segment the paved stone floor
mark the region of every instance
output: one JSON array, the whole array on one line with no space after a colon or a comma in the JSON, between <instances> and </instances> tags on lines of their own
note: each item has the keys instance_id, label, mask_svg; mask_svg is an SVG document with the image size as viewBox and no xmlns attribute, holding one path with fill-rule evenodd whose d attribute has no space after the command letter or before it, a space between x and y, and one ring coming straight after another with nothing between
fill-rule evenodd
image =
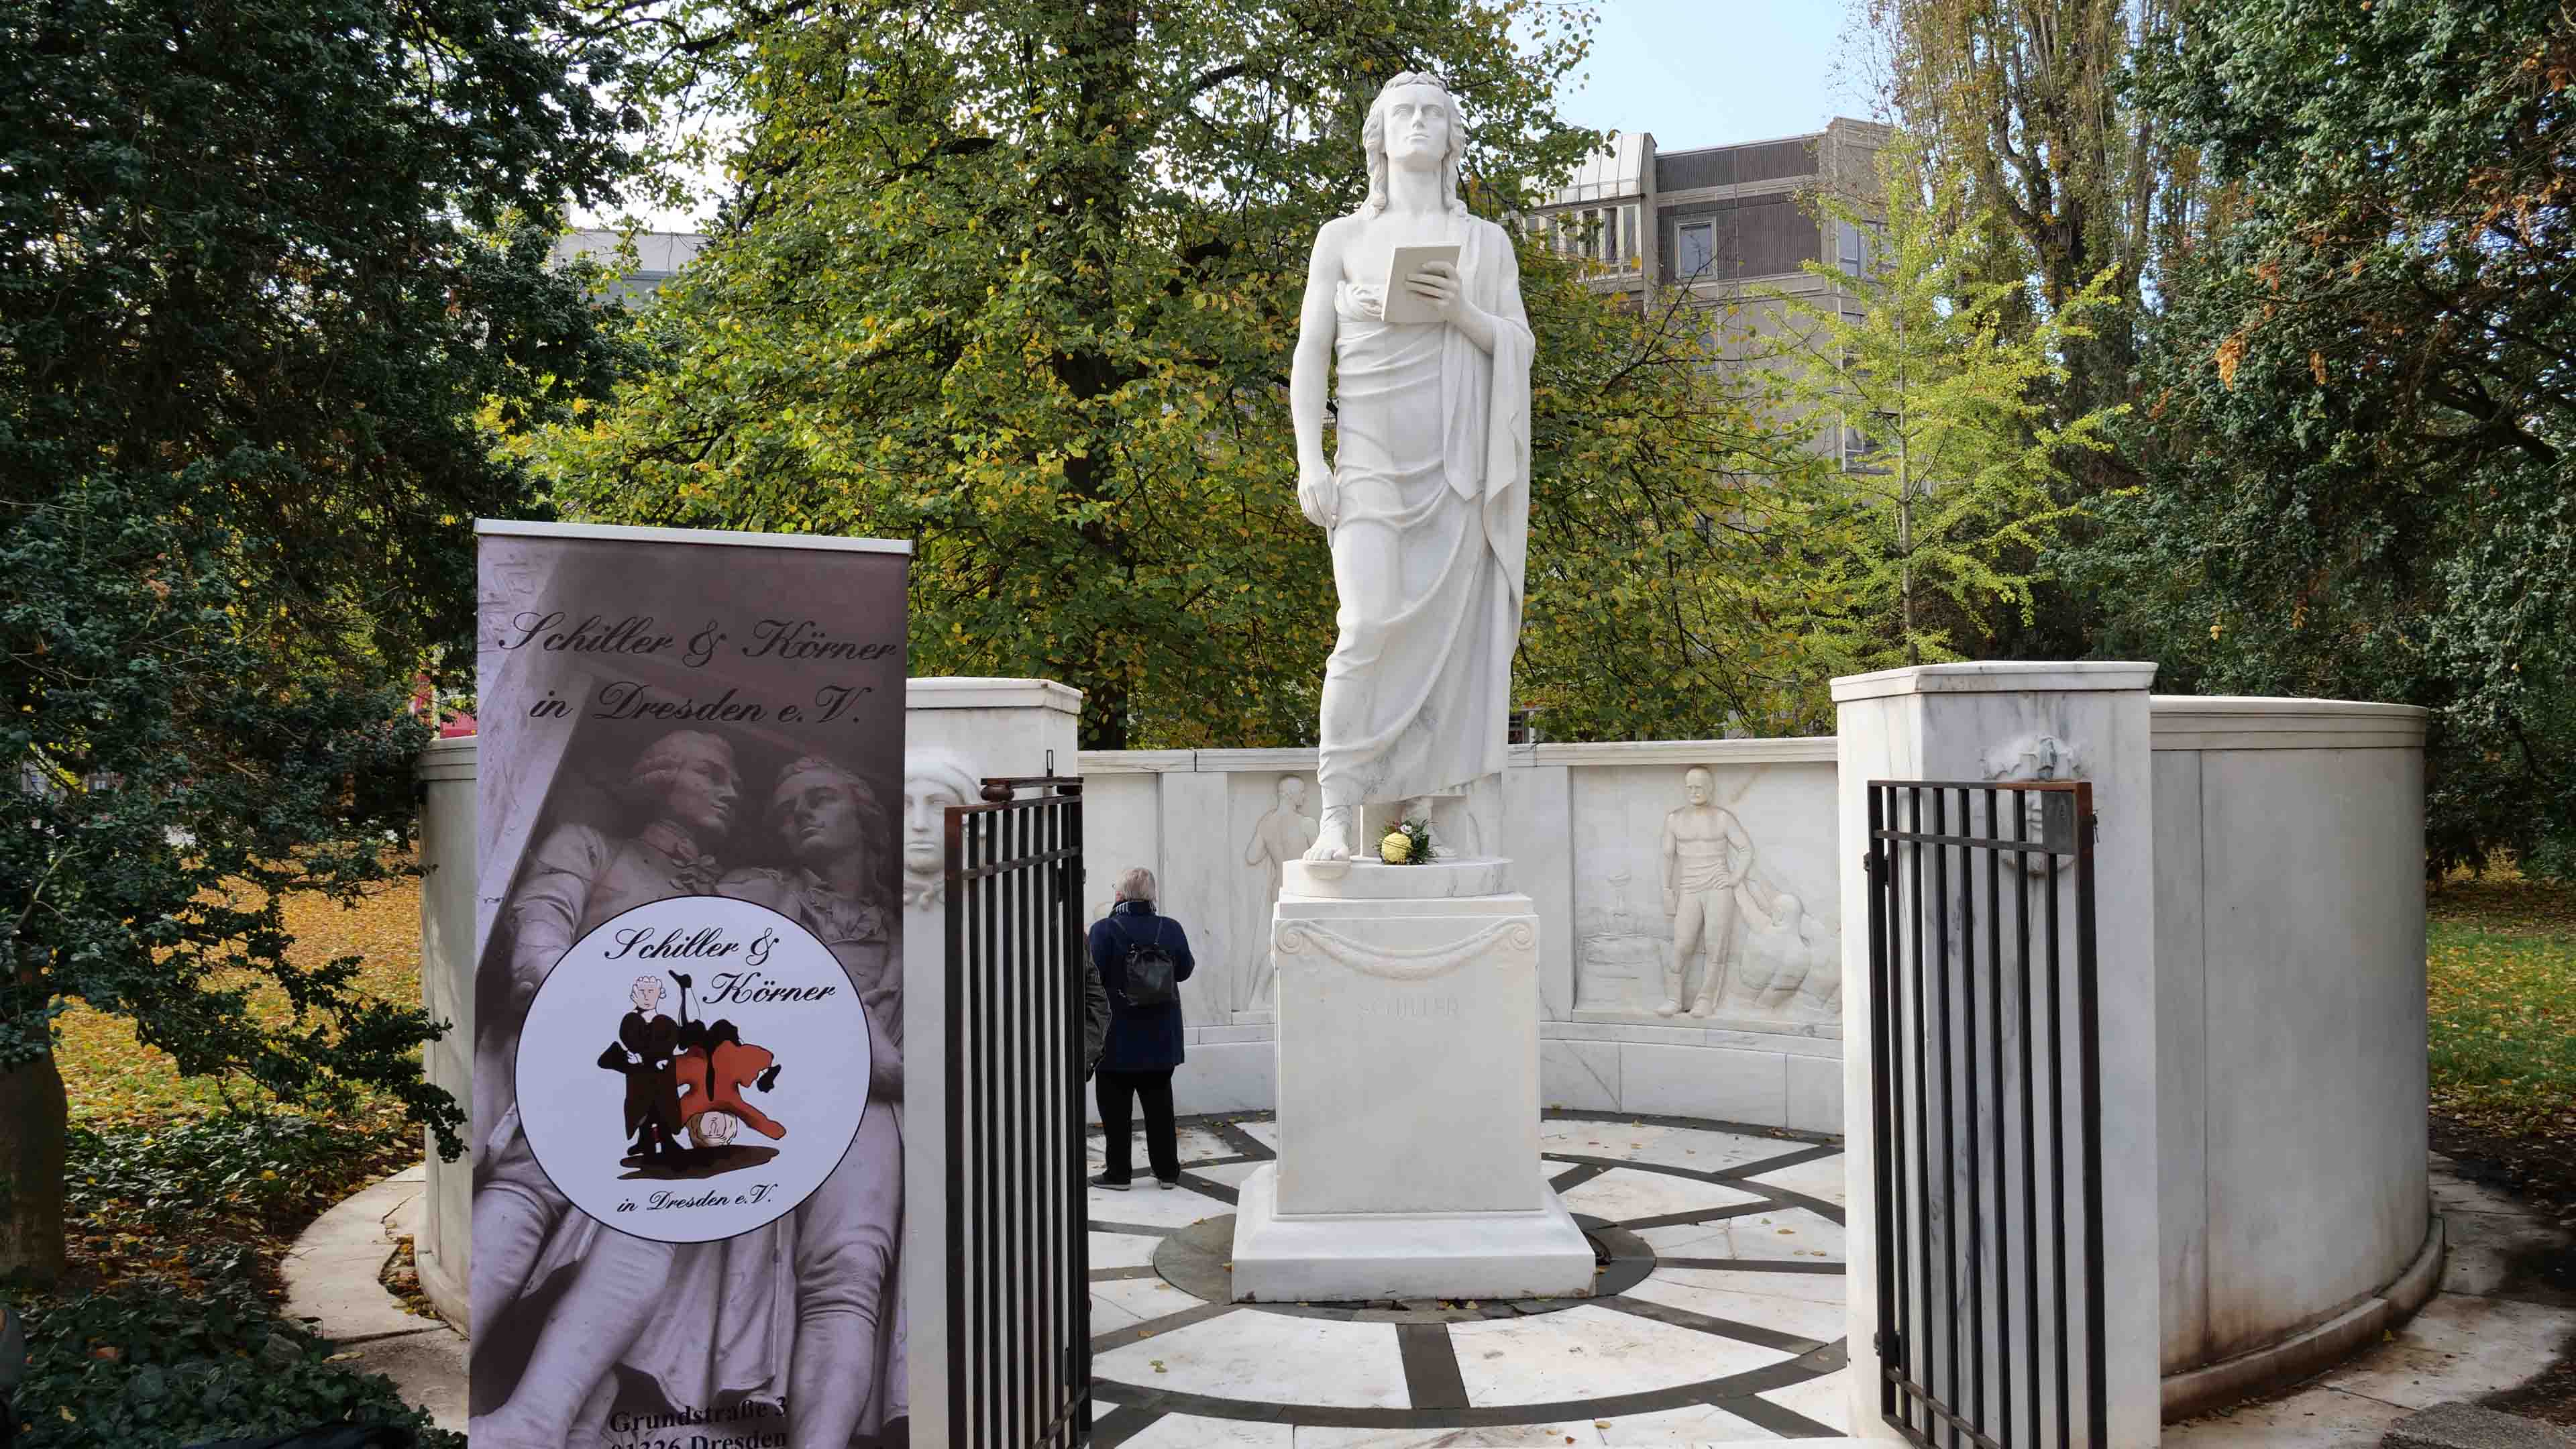
<instances>
[{"instance_id":1,"label":"paved stone floor","mask_svg":"<svg viewBox=\"0 0 2576 1449\"><path fill-rule=\"evenodd\" d=\"M1715 1123L1550 1113L1542 1148L1561 1193L1611 1255L1602 1297L1554 1312L1516 1304L1423 1304L1364 1309L1229 1305L1222 1280L1235 1186L1277 1146L1267 1114L1187 1121L1181 1190L1091 1191L1097 1449L1532 1449L1541 1445L1685 1445L1841 1435L1842 1159L1836 1145ZM2272 1398L2164 1429L2166 1449L2363 1449L2414 1409L2474 1399L2530 1380L2576 1339L2576 1293L2527 1273L2526 1265L2576 1254L2576 1236L2521 1204L2461 1179L2436 1155L2432 1183L2452 1243L2440 1293L2404 1328L2352 1361ZM304 1316L450 1426L463 1427L464 1340L403 1313L376 1276L422 1206L417 1168L369 1188L318 1219L284 1263L292 1313Z\"/></svg>"},{"instance_id":2,"label":"paved stone floor","mask_svg":"<svg viewBox=\"0 0 2576 1449\"><path fill-rule=\"evenodd\" d=\"M1558 1304L1230 1305L1223 1272L1237 1184L1277 1149L1268 1114L1185 1119L1181 1132L1182 1187L1160 1192L1146 1175L1141 1137L1135 1147L1136 1189L1090 1191L1096 1449L1428 1449L1434 1446L1669 1445L1842 1435L1843 1167L1840 1146L1794 1134L1670 1118L1607 1117L1551 1112L1543 1128L1542 1157L1562 1199L1611 1257L1595 1298Z\"/></svg>"}]
</instances>

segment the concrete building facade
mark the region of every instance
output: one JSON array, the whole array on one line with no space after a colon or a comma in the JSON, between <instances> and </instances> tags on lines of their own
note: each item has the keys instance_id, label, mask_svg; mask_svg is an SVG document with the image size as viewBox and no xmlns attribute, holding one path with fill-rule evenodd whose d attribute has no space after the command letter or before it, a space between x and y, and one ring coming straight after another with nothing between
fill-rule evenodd
<instances>
[{"instance_id":1,"label":"concrete building facade","mask_svg":"<svg viewBox=\"0 0 2576 1449\"><path fill-rule=\"evenodd\" d=\"M1785 309L1773 293L1822 299L1837 292L1837 284L1804 271L1809 261L1831 261L1841 273L1856 274L1871 263L1875 242L1868 228L1836 220L1815 203L1820 194L1841 197L1865 218L1878 214L1876 157L1891 131L1875 123L1837 117L1821 132L1770 140L1678 151L1662 151L1651 133L1622 134L1587 162L1535 216L1536 231L1560 253L1581 256L1594 265L1593 284L1646 309L1679 301L1711 313L1709 330L1721 357L1766 366L1777 355ZM1830 429L1819 433L1818 447L1857 453L1860 440Z\"/></svg>"}]
</instances>

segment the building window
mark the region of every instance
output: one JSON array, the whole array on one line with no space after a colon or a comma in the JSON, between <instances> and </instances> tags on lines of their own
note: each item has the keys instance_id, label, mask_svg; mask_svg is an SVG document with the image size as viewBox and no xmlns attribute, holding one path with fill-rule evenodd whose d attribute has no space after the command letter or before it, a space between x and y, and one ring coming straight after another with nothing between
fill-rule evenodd
<instances>
[{"instance_id":1,"label":"building window","mask_svg":"<svg viewBox=\"0 0 2576 1449\"><path fill-rule=\"evenodd\" d=\"M1848 221L1838 221L1838 263L1841 270L1850 275L1863 275L1872 270L1875 251L1874 239L1869 230Z\"/></svg>"},{"instance_id":2,"label":"building window","mask_svg":"<svg viewBox=\"0 0 2576 1449\"><path fill-rule=\"evenodd\" d=\"M1681 224L1676 231L1675 275L1686 280L1710 271L1714 258L1714 226L1712 222L1702 221Z\"/></svg>"}]
</instances>

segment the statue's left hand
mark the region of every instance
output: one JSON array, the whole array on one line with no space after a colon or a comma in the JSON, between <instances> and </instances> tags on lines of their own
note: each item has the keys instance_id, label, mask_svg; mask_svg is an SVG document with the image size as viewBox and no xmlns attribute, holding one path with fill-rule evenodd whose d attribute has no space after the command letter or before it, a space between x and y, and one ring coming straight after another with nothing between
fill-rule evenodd
<instances>
[{"instance_id":1,"label":"statue's left hand","mask_svg":"<svg viewBox=\"0 0 2576 1449\"><path fill-rule=\"evenodd\" d=\"M1460 322L1471 306L1465 299L1463 282L1454 263L1430 261L1408 276L1406 284L1412 294L1429 304L1443 322Z\"/></svg>"}]
</instances>

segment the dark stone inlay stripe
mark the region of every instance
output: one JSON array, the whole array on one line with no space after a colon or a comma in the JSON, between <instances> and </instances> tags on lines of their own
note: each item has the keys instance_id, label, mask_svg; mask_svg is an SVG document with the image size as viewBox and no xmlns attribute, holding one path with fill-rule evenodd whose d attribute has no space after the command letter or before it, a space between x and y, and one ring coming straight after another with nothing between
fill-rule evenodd
<instances>
[{"instance_id":1,"label":"dark stone inlay stripe","mask_svg":"<svg viewBox=\"0 0 2576 1449\"><path fill-rule=\"evenodd\" d=\"M1173 1413L1238 1421L1374 1429L1416 1429L1520 1427L1553 1419L1605 1418L1711 1405L1804 1382L1844 1367L1845 1357L1839 1342L1803 1356L1718 1379L1595 1399L1435 1410L1308 1405L1233 1399L1154 1388L1095 1378L1094 1399Z\"/></svg>"},{"instance_id":2,"label":"dark stone inlay stripe","mask_svg":"<svg viewBox=\"0 0 2576 1449\"><path fill-rule=\"evenodd\" d=\"M1714 1401L1713 1406L1784 1439L1821 1439L1846 1437L1831 1427L1788 1408L1757 1396L1742 1396Z\"/></svg>"},{"instance_id":3,"label":"dark stone inlay stripe","mask_svg":"<svg viewBox=\"0 0 2576 1449\"><path fill-rule=\"evenodd\" d=\"M1179 1230L1172 1227L1118 1222L1094 1219L1088 1222L1089 1231L1103 1233L1161 1238L1169 1236Z\"/></svg>"},{"instance_id":4,"label":"dark stone inlay stripe","mask_svg":"<svg viewBox=\"0 0 2576 1449\"><path fill-rule=\"evenodd\" d=\"M1402 1324L1471 1322L1522 1317L1570 1309L1629 1289L1652 1273L1656 1261L1651 1248L1635 1236L1589 1215L1575 1214L1575 1220L1598 1251L1608 1255L1608 1265L1594 1279L1592 1296L1542 1299L1460 1300L1377 1300L1359 1303L1246 1303L1237 1305L1251 1311L1303 1318ZM1171 1286L1203 1302L1223 1302L1232 1299L1231 1266L1235 1214L1223 1214L1196 1222L1167 1236L1154 1251L1152 1270Z\"/></svg>"},{"instance_id":5,"label":"dark stone inlay stripe","mask_svg":"<svg viewBox=\"0 0 2576 1449\"><path fill-rule=\"evenodd\" d=\"M1092 1269L1088 1280L1094 1283L1157 1278L1159 1273L1151 1264L1136 1266Z\"/></svg>"},{"instance_id":6,"label":"dark stone inlay stripe","mask_svg":"<svg viewBox=\"0 0 2576 1449\"><path fill-rule=\"evenodd\" d=\"M1562 1152L1542 1153L1546 1160L1571 1163L1598 1164L1607 1170L1626 1169L1675 1177L1753 1194L1786 1205L1799 1205L1812 1200L1769 1184L1735 1176L1732 1169L1704 1169Z\"/></svg>"},{"instance_id":7,"label":"dark stone inlay stripe","mask_svg":"<svg viewBox=\"0 0 2576 1449\"><path fill-rule=\"evenodd\" d=\"M1128 1405L1115 1408L1106 1415L1094 1420L1089 1443L1092 1449L1114 1449L1166 1416L1161 1410Z\"/></svg>"},{"instance_id":8,"label":"dark stone inlay stripe","mask_svg":"<svg viewBox=\"0 0 2576 1449\"><path fill-rule=\"evenodd\" d=\"M1204 1303L1157 1318L1096 1334L1092 1340L1092 1351L1096 1355L1112 1349L1144 1341L1233 1312L1236 1305L1229 1303Z\"/></svg>"},{"instance_id":9,"label":"dark stone inlay stripe","mask_svg":"<svg viewBox=\"0 0 2576 1449\"><path fill-rule=\"evenodd\" d=\"M1647 1300L1624 1296L1598 1300L1599 1306L1676 1327L1796 1354L1806 1354L1823 1346L1819 1341L1763 1326L1739 1322Z\"/></svg>"},{"instance_id":10,"label":"dark stone inlay stripe","mask_svg":"<svg viewBox=\"0 0 2576 1449\"><path fill-rule=\"evenodd\" d=\"M1770 1272L1843 1275L1846 1271L1845 1263L1838 1261L1777 1260L1693 1257L1660 1257L1656 1261L1658 1267L1756 1273Z\"/></svg>"},{"instance_id":11,"label":"dark stone inlay stripe","mask_svg":"<svg viewBox=\"0 0 2576 1449\"><path fill-rule=\"evenodd\" d=\"M1458 1409L1468 1407L1469 1402L1447 1323L1414 1324L1404 1323L1396 1326L1410 1404L1416 1409Z\"/></svg>"},{"instance_id":12,"label":"dark stone inlay stripe","mask_svg":"<svg viewBox=\"0 0 2576 1449\"><path fill-rule=\"evenodd\" d=\"M1234 1120L1216 1119L1203 1123L1204 1128L1234 1148L1239 1160L1268 1161L1275 1159L1276 1154L1269 1146L1242 1129Z\"/></svg>"},{"instance_id":13,"label":"dark stone inlay stripe","mask_svg":"<svg viewBox=\"0 0 2576 1449\"><path fill-rule=\"evenodd\" d=\"M1656 1114L1606 1113L1598 1109L1570 1108L1547 1108L1542 1111L1542 1119L1549 1121L1587 1121L1638 1126L1648 1125L1724 1133L1741 1137L1804 1144L1831 1145L1840 1150L1841 1138L1833 1134L1722 1120Z\"/></svg>"},{"instance_id":14,"label":"dark stone inlay stripe","mask_svg":"<svg viewBox=\"0 0 2576 1449\"><path fill-rule=\"evenodd\" d=\"M1551 1190L1561 1194L1580 1186L1602 1175L1611 1169L1606 1163L1598 1161L1579 1162L1551 1179L1549 1183Z\"/></svg>"},{"instance_id":15,"label":"dark stone inlay stripe","mask_svg":"<svg viewBox=\"0 0 2576 1449\"><path fill-rule=\"evenodd\" d=\"M1735 1179L1748 1178L1801 1165L1841 1154L1843 1149L1839 1144L1817 1146L1720 1171L1718 1175L1721 1179Z\"/></svg>"},{"instance_id":16,"label":"dark stone inlay stripe","mask_svg":"<svg viewBox=\"0 0 2576 1449\"><path fill-rule=\"evenodd\" d=\"M1177 1180L1182 1187L1210 1198L1221 1201L1229 1205L1236 1205L1238 1201L1238 1192L1236 1188L1185 1168L1180 1173Z\"/></svg>"},{"instance_id":17,"label":"dark stone inlay stripe","mask_svg":"<svg viewBox=\"0 0 2576 1449\"><path fill-rule=\"evenodd\" d=\"M1839 1226L1845 1225L1845 1215L1842 1207L1814 1197L1761 1184L1748 1184L1748 1186L1764 1187L1781 1206L1806 1210Z\"/></svg>"},{"instance_id":18,"label":"dark stone inlay stripe","mask_svg":"<svg viewBox=\"0 0 2576 1449\"><path fill-rule=\"evenodd\" d=\"M1623 1220L1619 1224L1633 1232L1662 1227L1696 1225L1783 1210L1779 1204L1766 1200Z\"/></svg>"}]
</instances>

